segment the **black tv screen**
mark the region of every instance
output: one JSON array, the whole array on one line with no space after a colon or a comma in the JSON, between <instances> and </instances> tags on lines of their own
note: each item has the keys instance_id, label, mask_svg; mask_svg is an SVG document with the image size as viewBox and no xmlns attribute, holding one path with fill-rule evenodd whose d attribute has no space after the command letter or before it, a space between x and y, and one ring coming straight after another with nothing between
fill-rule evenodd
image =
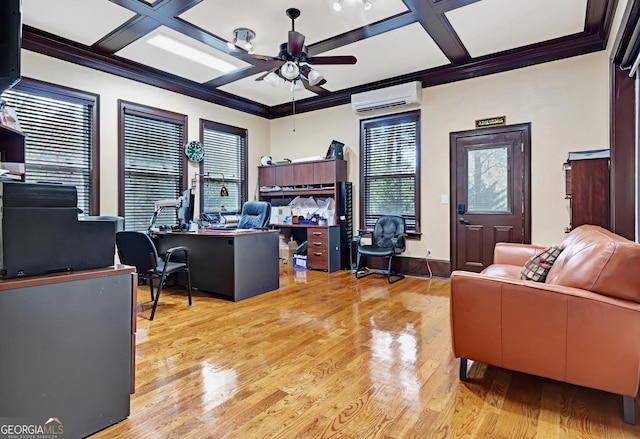
<instances>
[{"instance_id":1,"label":"black tv screen","mask_svg":"<svg viewBox=\"0 0 640 439\"><path fill-rule=\"evenodd\" d=\"M0 0L0 94L15 85L20 79L21 75L20 70L20 66L22 38L22 13L21 0Z\"/></svg>"}]
</instances>

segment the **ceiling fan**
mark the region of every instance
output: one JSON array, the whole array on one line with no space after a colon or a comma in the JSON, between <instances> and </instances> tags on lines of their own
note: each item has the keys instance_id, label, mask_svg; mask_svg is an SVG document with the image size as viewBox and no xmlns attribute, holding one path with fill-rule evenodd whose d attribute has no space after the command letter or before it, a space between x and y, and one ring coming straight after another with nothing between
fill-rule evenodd
<instances>
[{"instance_id":1,"label":"ceiling fan","mask_svg":"<svg viewBox=\"0 0 640 439\"><path fill-rule=\"evenodd\" d=\"M280 45L279 53L276 57L243 53L234 53L235 56L249 60L257 60L274 64L277 66L255 79L258 81L264 81L274 86L278 85L282 80L291 82L291 90L306 88L317 93L328 92L320 87L326 83L323 75L317 70L309 66L316 64L355 64L358 60L353 56L308 56L307 48L304 44L305 36L295 30L295 19L300 16L300 10L295 8L286 9L286 14L291 20L292 30L288 32L288 41Z\"/></svg>"}]
</instances>

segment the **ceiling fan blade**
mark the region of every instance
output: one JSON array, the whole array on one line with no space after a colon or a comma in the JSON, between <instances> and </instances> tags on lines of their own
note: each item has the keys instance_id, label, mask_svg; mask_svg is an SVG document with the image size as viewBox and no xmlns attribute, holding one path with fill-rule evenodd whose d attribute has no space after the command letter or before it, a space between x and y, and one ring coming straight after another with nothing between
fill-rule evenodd
<instances>
[{"instance_id":1,"label":"ceiling fan blade","mask_svg":"<svg viewBox=\"0 0 640 439\"><path fill-rule=\"evenodd\" d=\"M250 54L243 52L232 52L231 55L236 57L237 58L249 61L254 60L262 61L263 62L267 62L280 61L280 59L275 57L263 55Z\"/></svg>"},{"instance_id":2,"label":"ceiling fan blade","mask_svg":"<svg viewBox=\"0 0 640 439\"><path fill-rule=\"evenodd\" d=\"M321 96L326 96L330 94L330 91L329 91L325 89L320 86L327 82L323 79L319 84L312 86L309 83L304 77L300 77L303 84L306 89L317 94Z\"/></svg>"},{"instance_id":3,"label":"ceiling fan blade","mask_svg":"<svg viewBox=\"0 0 640 439\"><path fill-rule=\"evenodd\" d=\"M294 31L288 31L288 44L287 49L288 53L294 55L298 57L301 56L304 45L305 37L304 35L298 32Z\"/></svg>"},{"instance_id":4,"label":"ceiling fan blade","mask_svg":"<svg viewBox=\"0 0 640 439\"><path fill-rule=\"evenodd\" d=\"M316 64L320 65L325 64L355 64L358 60L353 56L317 56L315 57L310 57L306 59L306 62L310 64Z\"/></svg>"}]
</instances>

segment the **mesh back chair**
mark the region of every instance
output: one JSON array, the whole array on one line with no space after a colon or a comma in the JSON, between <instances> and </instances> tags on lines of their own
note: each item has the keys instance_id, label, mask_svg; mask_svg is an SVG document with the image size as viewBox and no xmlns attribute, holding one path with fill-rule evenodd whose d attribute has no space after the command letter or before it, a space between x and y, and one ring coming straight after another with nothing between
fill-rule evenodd
<instances>
[{"instance_id":1,"label":"mesh back chair","mask_svg":"<svg viewBox=\"0 0 640 439\"><path fill-rule=\"evenodd\" d=\"M178 272L187 272L189 306L192 306L191 283L188 262L188 251L186 247L175 247L168 250L165 255L163 260L159 258L155 245L146 233L135 231L121 231L116 234L116 244L120 261L124 264L135 266L139 277L149 281L151 298L154 302L150 318L153 320L160 295L165 281L169 275ZM184 254L185 262L175 262L171 261L172 256L180 253ZM158 287L154 298L154 280L158 280Z\"/></svg>"},{"instance_id":2,"label":"mesh back chair","mask_svg":"<svg viewBox=\"0 0 640 439\"><path fill-rule=\"evenodd\" d=\"M269 223L271 211L271 203L260 201L249 201L243 204L240 220L237 227L241 229L267 229Z\"/></svg>"},{"instance_id":3,"label":"mesh back chair","mask_svg":"<svg viewBox=\"0 0 640 439\"><path fill-rule=\"evenodd\" d=\"M371 245L362 245L360 239L363 234L355 238L357 242L357 259L355 277L359 279L374 274L385 274L389 283L393 283L404 278L404 275L391 272L391 266L393 257L404 252L406 248L406 242L407 234L405 233L406 227L404 218L400 216L388 215L379 217L372 232L364 232L364 234L371 233ZM361 260L362 255L369 257L383 257L388 258L388 266L387 270L373 269L366 267L361 268Z\"/></svg>"}]
</instances>

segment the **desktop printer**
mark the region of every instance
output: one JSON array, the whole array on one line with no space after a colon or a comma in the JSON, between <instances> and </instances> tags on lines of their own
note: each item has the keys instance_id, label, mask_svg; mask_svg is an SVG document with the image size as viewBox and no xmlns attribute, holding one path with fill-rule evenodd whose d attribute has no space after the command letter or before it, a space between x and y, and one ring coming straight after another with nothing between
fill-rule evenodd
<instances>
[{"instance_id":1,"label":"desktop printer","mask_svg":"<svg viewBox=\"0 0 640 439\"><path fill-rule=\"evenodd\" d=\"M78 221L77 191L75 186L42 183L0 182L0 278L11 278L104 267L114 264L116 222L108 221Z\"/></svg>"}]
</instances>

